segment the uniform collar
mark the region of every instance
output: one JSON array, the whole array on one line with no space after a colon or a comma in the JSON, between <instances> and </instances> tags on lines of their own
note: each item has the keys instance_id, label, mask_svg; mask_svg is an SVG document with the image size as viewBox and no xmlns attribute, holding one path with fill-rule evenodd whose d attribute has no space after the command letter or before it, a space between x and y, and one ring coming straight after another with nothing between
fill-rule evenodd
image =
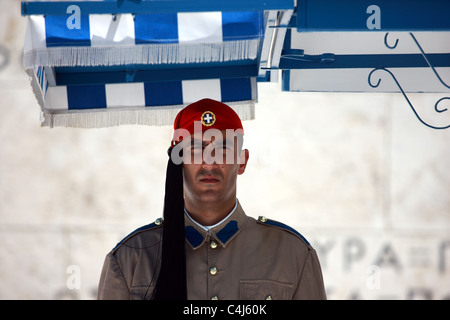
<instances>
[{"instance_id":1,"label":"uniform collar","mask_svg":"<svg viewBox=\"0 0 450 320\"><path fill-rule=\"evenodd\" d=\"M228 216L224 221L210 229L209 232L193 221L185 214L185 224L186 240L194 250L202 246L209 237L217 242L224 247L243 229L247 221L247 217L244 212L238 200L236 206L236 207L233 213Z\"/></svg>"},{"instance_id":2,"label":"uniform collar","mask_svg":"<svg viewBox=\"0 0 450 320\"><path fill-rule=\"evenodd\" d=\"M193 223L197 225L201 228L208 232L212 229L220 225L232 215L235 211L237 207L238 202L237 198L235 204L235 205L229 214L223 219L217 223L213 225L209 226L204 226L195 221L189 214L185 208L184 210L185 214Z\"/></svg>"}]
</instances>

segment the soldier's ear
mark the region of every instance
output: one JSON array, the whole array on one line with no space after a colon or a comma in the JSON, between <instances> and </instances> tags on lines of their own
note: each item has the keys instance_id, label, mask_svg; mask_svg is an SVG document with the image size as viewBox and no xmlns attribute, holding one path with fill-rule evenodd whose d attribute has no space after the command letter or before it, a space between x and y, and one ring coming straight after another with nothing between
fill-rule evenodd
<instances>
[{"instance_id":1,"label":"soldier's ear","mask_svg":"<svg viewBox=\"0 0 450 320\"><path fill-rule=\"evenodd\" d=\"M241 151L240 156L240 160L239 164L238 175L240 175L244 173L246 168L249 157L249 153L248 149L245 149Z\"/></svg>"}]
</instances>

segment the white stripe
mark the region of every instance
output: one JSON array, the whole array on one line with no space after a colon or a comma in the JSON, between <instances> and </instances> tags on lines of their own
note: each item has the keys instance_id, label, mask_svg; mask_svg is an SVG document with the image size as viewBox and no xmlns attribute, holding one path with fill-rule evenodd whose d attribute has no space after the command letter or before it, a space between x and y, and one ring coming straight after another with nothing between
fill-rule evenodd
<instances>
[{"instance_id":1,"label":"white stripe","mask_svg":"<svg viewBox=\"0 0 450 320\"><path fill-rule=\"evenodd\" d=\"M183 103L191 103L204 98L208 98L216 100L221 101L221 92L220 79L211 79L207 80L186 80L182 81L182 85Z\"/></svg>"},{"instance_id":2,"label":"white stripe","mask_svg":"<svg viewBox=\"0 0 450 320\"><path fill-rule=\"evenodd\" d=\"M257 79L256 77L252 77L251 79L250 77L251 85L251 90L252 94L251 96L252 100L258 101L257 100L258 94L258 90Z\"/></svg>"},{"instance_id":3,"label":"white stripe","mask_svg":"<svg viewBox=\"0 0 450 320\"><path fill-rule=\"evenodd\" d=\"M303 49L305 54L320 54L324 53L345 54L398 54L411 53L420 54L420 51L411 36L406 32L393 32L388 34L387 43L393 47L398 38L398 46L393 50L385 46L384 42L385 32L293 32L291 36L291 49ZM426 53L439 53L450 52L450 32L415 32L414 35Z\"/></svg>"},{"instance_id":4,"label":"white stripe","mask_svg":"<svg viewBox=\"0 0 450 320\"><path fill-rule=\"evenodd\" d=\"M118 45L116 44L125 45L134 45L135 43L134 22L131 14L116 15L115 21L112 15L105 14L103 15L89 15L89 23L91 42L91 46Z\"/></svg>"},{"instance_id":5,"label":"white stripe","mask_svg":"<svg viewBox=\"0 0 450 320\"><path fill-rule=\"evenodd\" d=\"M105 86L107 106L108 108L123 107L141 107L145 106L145 100L144 83L125 83L123 84L108 84Z\"/></svg>"},{"instance_id":6,"label":"white stripe","mask_svg":"<svg viewBox=\"0 0 450 320\"><path fill-rule=\"evenodd\" d=\"M179 42L223 42L222 29L222 16L221 12L202 12L200 13L178 13L178 26Z\"/></svg>"},{"instance_id":7,"label":"white stripe","mask_svg":"<svg viewBox=\"0 0 450 320\"><path fill-rule=\"evenodd\" d=\"M45 109L56 110L68 110L68 106L67 87L65 86L57 86L55 87L49 87L45 98Z\"/></svg>"},{"instance_id":8,"label":"white stripe","mask_svg":"<svg viewBox=\"0 0 450 320\"><path fill-rule=\"evenodd\" d=\"M400 92L398 87L390 75L386 71L378 70L372 74L371 82L374 86L380 80L379 86L375 88L371 87L368 82L368 76L373 69L368 68L366 69L316 69L290 70L290 91L306 91L329 92ZM448 89L443 86L438 80L431 69L427 68L388 68L394 75L402 87L407 92L443 92L447 93ZM450 79L450 68L436 68L443 79Z\"/></svg>"},{"instance_id":9,"label":"white stripe","mask_svg":"<svg viewBox=\"0 0 450 320\"><path fill-rule=\"evenodd\" d=\"M34 49L46 49L46 37L45 18L42 16L29 16L28 21L25 39L24 48L23 50L26 51Z\"/></svg>"}]
</instances>

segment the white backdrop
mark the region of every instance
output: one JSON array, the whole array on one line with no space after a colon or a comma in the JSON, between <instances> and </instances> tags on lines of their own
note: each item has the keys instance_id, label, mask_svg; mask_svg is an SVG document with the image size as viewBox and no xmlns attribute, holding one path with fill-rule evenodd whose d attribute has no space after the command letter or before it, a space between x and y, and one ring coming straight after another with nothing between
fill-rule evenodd
<instances>
[{"instance_id":1,"label":"white backdrop","mask_svg":"<svg viewBox=\"0 0 450 320\"><path fill-rule=\"evenodd\" d=\"M238 196L248 215L256 217L262 215L281 221L299 230L317 249L322 265L329 299L450 299L450 130L435 131L420 124L400 94L362 93L282 93L279 84L260 84L255 120L244 122L246 133L245 145L250 151L250 161L246 173L239 177ZM171 137L171 127L126 126L101 129L40 128L39 107L21 65L21 57L26 21L20 14L20 1L2 0L0 4L0 243L0 299L95 299L98 279L105 254L130 231L161 217L167 148ZM450 111L437 116L433 110L434 104L443 94L410 94L411 101L427 120L450 122Z\"/></svg>"}]
</instances>

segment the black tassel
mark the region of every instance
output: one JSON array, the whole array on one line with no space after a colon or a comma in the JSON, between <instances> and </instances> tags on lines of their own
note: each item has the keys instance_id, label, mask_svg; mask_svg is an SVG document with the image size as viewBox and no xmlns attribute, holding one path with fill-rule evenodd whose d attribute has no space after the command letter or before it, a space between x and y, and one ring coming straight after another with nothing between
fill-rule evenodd
<instances>
[{"instance_id":1,"label":"black tassel","mask_svg":"<svg viewBox=\"0 0 450 320\"><path fill-rule=\"evenodd\" d=\"M177 165L173 163L171 157L172 148L168 150L169 156L166 175L165 195L164 204L164 217L162 243L161 266L160 272L156 284L153 295L153 300L187 300L186 269L185 236L184 213L184 198L183 187L182 164Z\"/></svg>"}]
</instances>

